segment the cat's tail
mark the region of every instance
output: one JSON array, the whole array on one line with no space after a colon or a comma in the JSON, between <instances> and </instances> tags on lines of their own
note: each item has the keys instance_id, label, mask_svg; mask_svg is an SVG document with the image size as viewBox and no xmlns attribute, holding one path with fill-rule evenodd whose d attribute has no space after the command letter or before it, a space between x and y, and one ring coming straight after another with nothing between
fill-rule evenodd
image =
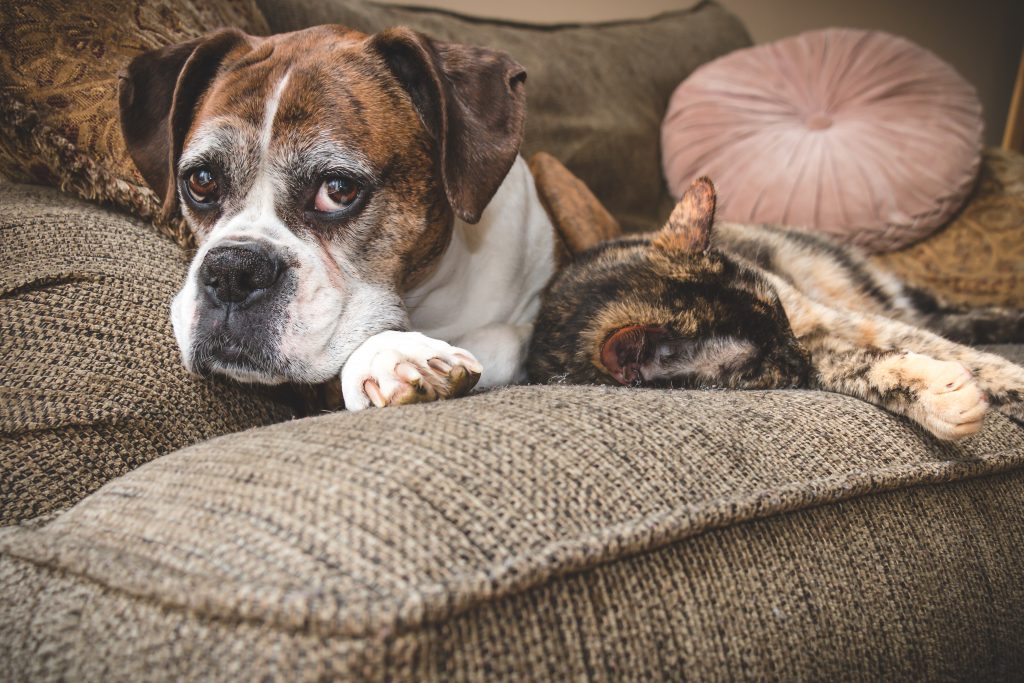
<instances>
[{"instance_id":1,"label":"cat's tail","mask_svg":"<svg viewBox=\"0 0 1024 683\"><path fill-rule=\"evenodd\" d=\"M924 327L952 341L967 345L1013 343L1024 343L1024 309L993 307L970 308L949 303L922 289L904 285L904 292L914 304L914 320L905 321Z\"/></svg>"},{"instance_id":2,"label":"cat's tail","mask_svg":"<svg viewBox=\"0 0 1024 683\"><path fill-rule=\"evenodd\" d=\"M1010 343L1024 343L1024 311L1020 310L995 308L983 308L979 309L944 311L926 315L925 325L934 332L953 341L968 345Z\"/></svg>"}]
</instances>

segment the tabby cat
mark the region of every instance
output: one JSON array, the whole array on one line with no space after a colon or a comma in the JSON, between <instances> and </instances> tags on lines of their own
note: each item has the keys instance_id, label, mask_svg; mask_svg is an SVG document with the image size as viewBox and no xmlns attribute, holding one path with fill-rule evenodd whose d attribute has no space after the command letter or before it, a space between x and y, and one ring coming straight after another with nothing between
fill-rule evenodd
<instances>
[{"instance_id":1,"label":"tabby cat","mask_svg":"<svg viewBox=\"0 0 1024 683\"><path fill-rule=\"evenodd\" d=\"M660 387L760 389L790 387L815 388L854 396L916 421L940 439L955 440L979 431L989 406L1024 419L1024 369L1002 358L959 344L1024 340L1024 312L998 309L966 311L949 309L870 264L861 254L810 234L766 226L756 227L713 222L716 199L712 182L702 177L687 190L662 231L602 243L581 254L549 284L531 343L529 366L530 381L611 384Z\"/></svg>"}]
</instances>

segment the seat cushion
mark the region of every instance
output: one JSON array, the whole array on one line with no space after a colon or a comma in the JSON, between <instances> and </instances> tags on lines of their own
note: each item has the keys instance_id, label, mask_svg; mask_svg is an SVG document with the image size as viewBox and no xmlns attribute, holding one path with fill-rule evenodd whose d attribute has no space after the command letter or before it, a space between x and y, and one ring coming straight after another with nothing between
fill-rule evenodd
<instances>
[{"instance_id":1,"label":"seat cushion","mask_svg":"<svg viewBox=\"0 0 1024 683\"><path fill-rule=\"evenodd\" d=\"M714 2L701 2L690 8L646 20L587 25L534 25L467 17L444 11L387 5L359 0L260 0L260 5L273 32L291 31L323 23L340 23L371 33L395 25L407 26L443 40L486 46L508 52L526 68L528 105L524 157L544 150L559 160L591 189L626 231L651 230L661 225L674 205L661 177L659 150L659 126L673 88L699 65L751 43L741 22Z\"/></svg>"},{"instance_id":2,"label":"seat cushion","mask_svg":"<svg viewBox=\"0 0 1024 683\"><path fill-rule=\"evenodd\" d=\"M194 379L183 369L169 320L170 301L184 280L188 255L167 238L158 236L144 223L42 187L0 183L0 498L0 524L9 524L69 506L106 482L162 454L217 435L287 419L294 414L286 398L218 381Z\"/></svg>"},{"instance_id":3,"label":"seat cushion","mask_svg":"<svg viewBox=\"0 0 1024 683\"><path fill-rule=\"evenodd\" d=\"M982 142L981 106L973 87L947 64L928 51L900 37L874 31L827 28L732 53L698 69L674 93L662 127L663 162L670 189L678 197L699 176L708 175L718 184L719 217L739 223L773 223L805 227L875 252L898 249L924 237L946 223L961 206L977 178Z\"/></svg>"},{"instance_id":4,"label":"seat cushion","mask_svg":"<svg viewBox=\"0 0 1024 683\"><path fill-rule=\"evenodd\" d=\"M309 418L214 439L158 459L108 484L60 517L0 532L0 677L8 680L129 679L455 681L676 680L1002 680L1024 670L1024 481L1024 429L997 413L977 435L957 445L937 441L907 421L849 397L806 391L706 392L552 386L511 388L435 404Z\"/></svg>"},{"instance_id":5,"label":"seat cushion","mask_svg":"<svg viewBox=\"0 0 1024 683\"><path fill-rule=\"evenodd\" d=\"M219 27L234 26L254 34L265 34L268 26L253 0L19 0L4 3L0 11L0 146L0 174L16 180L54 186L82 197L119 205L146 219L158 219L161 200L147 187L128 154L121 134L118 111L118 76L132 58L147 50L190 40ZM156 225L159 229L186 245L193 239L180 219Z\"/></svg>"}]
</instances>

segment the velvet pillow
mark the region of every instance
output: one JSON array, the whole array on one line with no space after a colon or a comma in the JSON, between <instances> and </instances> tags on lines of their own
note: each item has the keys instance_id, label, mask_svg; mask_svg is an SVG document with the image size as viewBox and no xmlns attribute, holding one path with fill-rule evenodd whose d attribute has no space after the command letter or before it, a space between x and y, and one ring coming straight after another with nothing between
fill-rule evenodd
<instances>
[{"instance_id":1,"label":"velvet pillow","mask_svg":"<svg viewBox=\"0 0 1024 683\"><path fill-rule=\"evenodd\" d=\"M699 175L709 175L719 187L719 217L738 222L802 225L876 252L898 249L922 238L947 222L971 191L978 171L982 141L981 107L973 88L952 68L930 52L902 38L879 32L829 28L732 53L698 69L674 93L662 126L663 165L670 190L677 196Z\"/></svg>"},{"instance_id":2,"label":"velvet pillow","mask_svg":"<svg viewBox=\"0 0 1024 683\"><path fill-rule=\"evenodd\" d=\"M395 25L407 26L443 40L486 46L508 52L527 69L528 110L523 154L528 158L539 151L550 153L588 186L626 231L658 229L674 203L662 181L659 151L659 126L674 87L703 63L751 43L741 22L713 1L694 3L693 7L649 19L598 24L534 25L467 17L439 10L393 6L355 0L258 0L273 32L291 31L322 23L339 23L370 33Z\"/></svg>"},{"instance_id":3,"label":"velvet pillow","mask_svg":"<svg viewBox=\"0 0 1024 683\"><path fill-rule=\"evenodd\" d=\"M117 100L118 73L136 55L143 51L192 39L221 26L234 26L255 34L267 34L267 23L252 0L19 0L0 4L0 172L13 180L55 186L85 198L112 203L150 220L159 216L160 202L138 174L126 150L120 131ZM187 247L192 239L180 220L159 228Z\"/></svg>"}]
</instances>

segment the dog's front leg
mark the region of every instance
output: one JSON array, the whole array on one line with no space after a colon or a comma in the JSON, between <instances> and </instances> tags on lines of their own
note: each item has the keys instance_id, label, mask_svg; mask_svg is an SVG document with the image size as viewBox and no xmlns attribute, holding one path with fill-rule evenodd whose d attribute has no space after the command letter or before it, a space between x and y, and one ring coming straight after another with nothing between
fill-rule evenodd
<instances>
[{"instance_id":1,"label":"dog's front leg","mask_svg":"<svg viewBox=\"0 0 1024 683\"><path fill-rule=\"evenodd\" d=\"M341 385L345 406L349 410L360 410L373 406L380 407L432 401L465 395L475 386L483 370L482 366L469 351L416 332L386 331L370 337L353 352L341 370Z\"/></svg>"}]
</instances>

